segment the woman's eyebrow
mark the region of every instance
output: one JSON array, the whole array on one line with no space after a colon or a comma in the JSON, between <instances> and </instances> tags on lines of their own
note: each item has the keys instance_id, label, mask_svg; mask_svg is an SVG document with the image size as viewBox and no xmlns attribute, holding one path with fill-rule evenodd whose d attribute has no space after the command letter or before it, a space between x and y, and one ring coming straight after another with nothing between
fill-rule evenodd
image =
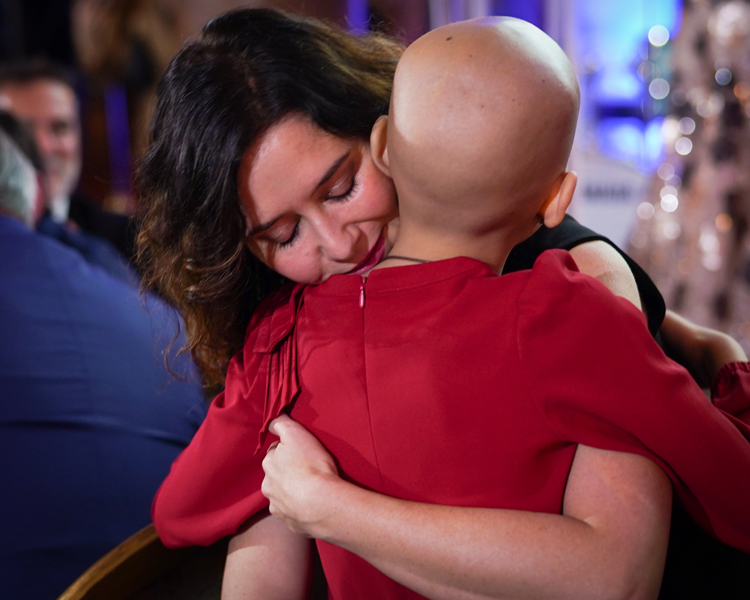
<instances>
[{"instance_id":1,"label":"woman's eyebrow","mask_svg":"<svg viewBox=\"0 0 750 600\"><path fill-rule=\"evenodd\" d=\"M268 229L274 225L281 217L280 216L266 223L261 224L249 230L246 237L251 238L260 233Z\"/></svg>"},{"instance_id":2,"label":"woman's eyebrow","mask_svg":"<svg viewBox=\"0 0 750 600\"><path fill-rule=\"evenodd\" d=\"M337 159L326 172L314 189L316 190L329 180L337 171L343 163L347 160L351 153L351 150L347 150L344 154ZM248 237L252 237L272 227L281 217L281 215L265 223L260 224L250 230L247 235Z\"/></svg>"},{"instance_id":3,"label":"woman's eyebrow","mask_svg":"<svg viewBox=\"0 0 750 600\"><path fill-rule=\"evenodd\" d=\"M319 182L315 188L316 190L329 180L336 172L339 168L346 160L351 154L351 150L348 150L332 164L330 168L326 172Z\"/></svg>"}]
</instances>

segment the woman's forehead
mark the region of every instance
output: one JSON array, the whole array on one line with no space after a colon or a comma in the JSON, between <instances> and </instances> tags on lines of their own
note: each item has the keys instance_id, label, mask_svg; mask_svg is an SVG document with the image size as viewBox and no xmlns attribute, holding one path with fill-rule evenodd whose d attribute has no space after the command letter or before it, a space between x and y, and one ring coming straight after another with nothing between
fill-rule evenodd
<instances>
[{"instance_id":1,"label":"woman's forehead","mask_svg":"<svg viewBox=\"0 0 750 600\"><path fill-rule=\"evenodd\" d=\"M243 154L239 174L239 190L241 200L247 209L251 203L261 220L266 212L282 205L303 200L313 195L332 168L355 147L356 142L350 139L338 137L323 130L305 116L294 115L287 118L272 127L252 146Z\"/></svg>"}]
</instances>

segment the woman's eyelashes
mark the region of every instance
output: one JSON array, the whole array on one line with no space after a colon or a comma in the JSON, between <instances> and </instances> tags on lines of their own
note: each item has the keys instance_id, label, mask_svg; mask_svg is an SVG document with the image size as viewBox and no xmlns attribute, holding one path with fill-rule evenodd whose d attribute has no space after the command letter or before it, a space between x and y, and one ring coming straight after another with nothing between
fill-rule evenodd
<instances>
[{"instance_id":1,"label":"woman's eyelashes","mask_svg":"<svg viewBox=\"0 0 750 600\"><path fill-rule=\"evenodd\" d=\"M276 244L279 248L283 248L291 246L298 237L299 233L299 222L298 220L289 237L285 240L281 241L277 240Z\"/></svg>"},{"instance_id":2,"label":"woman's eyelashes","mask_svg":"<svg viewBox=\"0 0 750 600\"><path fill-rule=\"evenodd\" d=\"M336 193L336 186L334 186L325 198L326 201L343 202L354 196L360 186L356 178L350 178L346 184L341 186L345 190L340 193ZM274 242L278 248L286 248L291 246L299 237L300 222L297 221L293 230L287 239L283 240L276 239Z\"/></svg>"},{"instance_id":3,"label":"woman's eyelashes","mask_svg":"<svg viewBox=\"0 0 750 600\"><path fill-rule=\"evenodd\" d=\"M359 186L357 179L353 176L350 176L335 185L330 189L325 198L326 200L337 201L344 201L350 198L357 190Z\"/></svg>"},{"instance_id":4,"label":"woman's eyelashes","mask_svg":"<svg viewBox=\"0 0 750 600\"><path fill-rule=\"evenodd\" d=\"M359 181L355 175L347 175L334 184L323 198L324 201L343 202L349 199L356 194L359 189ZM268 237L267 240L273 243L276 247L281 249L291 247L299 237L300 229L300 221L298 218L290 234L283 239L286 234L279 234Z\"/></svg>"},{"instance_id":5,"label":"woman's eyelashes","mask_svg":"<svg viewBox=\"0 0 750 600\"><path fill-rule=\"evenodd\" d=\"M282 248L292 245L299 235L300 218L293 219L286 217L278 220L269 228L255 234L252 239L257 243L266 246L272 246Z\"/></svg>"}]
</instances>

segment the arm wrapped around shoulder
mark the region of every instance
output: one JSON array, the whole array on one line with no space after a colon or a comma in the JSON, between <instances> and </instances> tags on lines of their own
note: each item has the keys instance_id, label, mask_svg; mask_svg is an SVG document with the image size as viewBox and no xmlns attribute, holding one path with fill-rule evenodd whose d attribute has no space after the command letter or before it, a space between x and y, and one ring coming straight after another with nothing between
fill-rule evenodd
<instances>
[{"instance_id":1,"label":"arm wrapped around shoulder","mask_svg":"<svg viewBox=\"0 0 750 600\"><path fill-rule=\"evenodd\" d=\"M648 332L643 314L628 302L614 296L597 281L577 272L573 260L565 252L553 251L541 255L519 303L518 341L520 357L536 401L560 439L604 449L640 454L658 463L672 479L676 492L696 522L721 539L747 552L750 548L750 428L718 407L731 400L721 397L714 407L684 369L666 357ZM736 387L734 392L742 396L746 391ZM722 396L734 391L726 387Z\"/></svg>"}]
</instances>

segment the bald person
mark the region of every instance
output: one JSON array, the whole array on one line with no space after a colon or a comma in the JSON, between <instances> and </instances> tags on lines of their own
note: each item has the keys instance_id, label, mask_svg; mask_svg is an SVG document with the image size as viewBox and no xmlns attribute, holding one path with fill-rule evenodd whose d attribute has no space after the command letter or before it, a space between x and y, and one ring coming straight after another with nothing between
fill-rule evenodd
<instances>
[{"instance_id":1,"label":"bald person","mask_svg":"<svg viewBox=\"0 0 750 600\"><path fill-rule=\"evenodd\" d=\"M491 265L499 274L512 247L529 237L543 221L548 228L560 224L576 187L576 173L565 171L574 137L579 104L579 90L571 64L559 46L539 29L521 20L492 18L449 25L426 34L406 50L396 70L389 117L381 117L372 129L371 146L376 165L394 180L398 193L402 230L388 260L402 263L470 256Z\"/></svg>"}]
</instances>

